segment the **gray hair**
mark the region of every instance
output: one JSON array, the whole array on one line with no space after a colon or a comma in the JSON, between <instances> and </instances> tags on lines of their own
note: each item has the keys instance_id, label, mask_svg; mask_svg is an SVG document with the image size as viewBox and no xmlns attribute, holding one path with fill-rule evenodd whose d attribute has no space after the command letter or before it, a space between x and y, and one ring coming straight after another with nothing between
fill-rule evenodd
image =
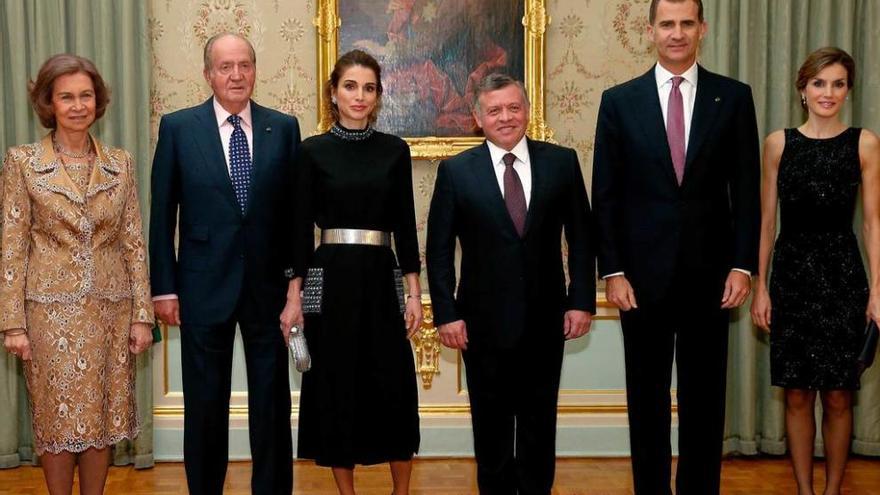
<instances>
[{"instance_id":1,"label":"gray hair","mask_svg":"<svg viewBox=\"0 0 880 495\"><path fill-rule=\"evenodd\" d=\"M229 32L221 32L210 37L205 44L203 56L204 60L204 69L207 73L212 68L213 62L211 53L214 43L221 38L227 37L228 36L239 39L245 42L248 46L250 53L251 62L255 65L256 63L256 56L254 47L248 39L240 34Z\"/></svg>"},{"instance_id":2,"label":"gray hair","mask_svg":"<svg viewBox=\"0 0 880 495\"><path fill-rule=\"evenodd\" d=\"M526 107L530 106L528 95L522 82L519 81L508 75L500 73L493 73L486 76L478 83L473 96L472 106L475 112L479 113L480 109L479 98L482 94L501 89L511 85L516 85L521 90Z\"/></svg>"}]
</instances>

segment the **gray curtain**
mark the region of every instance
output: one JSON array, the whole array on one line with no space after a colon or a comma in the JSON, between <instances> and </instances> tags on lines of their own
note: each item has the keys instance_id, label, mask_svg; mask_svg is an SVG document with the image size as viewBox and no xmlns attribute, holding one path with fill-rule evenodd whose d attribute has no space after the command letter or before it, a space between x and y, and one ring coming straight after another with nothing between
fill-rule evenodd
<instances>
[{"instance_id":1,"label":"gray curtain","mask_svg":"<svg viewBox=\"0 0 880 495\"><path fill-rule=\"evenodd\" d=\"M93 127L93 132L108 144L125 148L137 160L142 211L145 217L149 186L150 128L150 40L148 34L148 3L140 0L4 0L0 5L0 95L3 116L0 120L0 147L4 152L9 146L37 141L45 132L32 112L27 95L27 81L33 79L42 63L51 55L63 52L75 53L93 60L111 90L111 103L103 119ZM0 468L13 467L32 459L30 425L24 384L19 363L5 352L0 350ZM116 445L114 460L117 464L133 464L137 467L150 467L153 463L152 377L149 352L137 357L137 396L143 431L135 441Z\"/></svg>"},{"instance_id":2,"label":"gray curtain","mask_svg":"<svg viewBox=\"0 0 880 495\"><path fill-rule=\"evenodd\" d=\"M776 129L799 126L805 119L794 84L797 70L808 54L818 48L831 45L845 49L855 58L857 66L855 86L842 119L853 126L865 127L880 133L880 35L880 2L873 0L704 0L705 16L710 28L701 56L701 62L709 69L741 80L751 85L755 99L761 137ZM782 390L769 385L769 338L751 325L748 306L732 315L728 379L728 401L725 451L731 453L754 454L758 453L781 454L786 451ZM862 377L862 390L856 395L853 452L866 455L880 455L880 366L875 366ZM821 430L817 434L817 452L821 452ZM855 221L856 232L862 232L858 215Z\"/></svg>"}]
</instances>

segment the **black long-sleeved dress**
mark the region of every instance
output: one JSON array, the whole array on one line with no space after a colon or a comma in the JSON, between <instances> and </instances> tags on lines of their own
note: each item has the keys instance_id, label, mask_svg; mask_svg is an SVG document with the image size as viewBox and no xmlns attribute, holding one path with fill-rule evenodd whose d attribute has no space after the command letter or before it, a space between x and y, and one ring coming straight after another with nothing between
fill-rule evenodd
<instances>
[{"instance_id":1,"label":"black long-sleeved dress","mask_svg":"<svg viewBox=\"0 0 880 495\"><path fill-rule=\"evenodd\" d=\"M321 314L305 314L305 333L312 357L312 369L304 374L300 399L298 458L314 459L318 465L341 467L409 459L419 448L418 400L414 361L395 284L394 269L399 267L404 274L420 272L420 264L415 222L410 152L405 142L394 136L370 130L366 133L345 130L337 135L330 132L307 139L300 147L295 218L297 276L305 276L308 268L322 267L324 279ZM378 230L393 233L394 249L376 246L327 244L314 249L314 225L322 229L340 228Z\"/></svg>"}]
</instances>

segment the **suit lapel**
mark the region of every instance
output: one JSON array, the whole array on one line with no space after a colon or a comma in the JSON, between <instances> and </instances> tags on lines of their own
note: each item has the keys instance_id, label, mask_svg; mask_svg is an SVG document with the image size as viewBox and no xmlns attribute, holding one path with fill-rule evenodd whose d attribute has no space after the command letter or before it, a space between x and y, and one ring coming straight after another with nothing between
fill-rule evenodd
<instances>
[{"instance_id":1,"label":"suit lapel","mask_svg":"<svg viewBox=\"0 0 880 495\"><path fill-rule=\"evenodd\" d=\"M721 97L717 89L716 79L713 74L698 66L698 76L697 87L688 143L685 172L683 182L687 179L694 160L711 131L721 105Z\"/></svg>"},{"instance_id":2,"label":"suit lapel","mask_svg":"<svg viewBox=\"0 0 880 495\"><path fill-rule=\"evenodd\" d=\"M211 98L195 110L194 114L197 122L193 130L193 135L198 147L202 154L206 172L213 177L225 197L235 205L237 212L240 210L230 178L223 147L213 107L213 98Z\"/></svg>"},{"instance_id":3,"label":"suit lapel","mask_svg":"<svg viewBox=\"0 0 880 495\"><path fill-rule=\"evenodd\" d=\"M31 166L35 171L41 174L35 183L51 191L63 195L72 201L78 204L84 204L85 199L83 194L70 177L62 165L60 159L56 156L50 133L45 136L41 141L41 145L42 151L36 162Z\"/></svg>"},{"instance_id":4,"label":"suit lapel","mask_svg":"<svg viewBox=\"0 0 880 495\"><path fill-rule=\"evenodd\" d=\"M505 202L499 186L487 144L485 142L471 152L475 155L472 158L473 165L471 169L475 177L478 190L483 192L485 203L502 228L517 237L516 230L512 220L507 210Z\"/></svg>"},{"instance_id":5,"label":"suit lapel","mask_svg":"<svg viewBox=\"0 0 880 495\"><path fill-rule=\"evenodd\" d=\"M91 137L93 146L96 151L96 161L91 173L85 197L89 198L102 191L108 190L116 186L120 183L118 176L121 171L109 158L106 154L103 145L96 138Z\"/></svg>"},{"instance_id":6,"label":"suit lapel","mask_svg":"<svg viewBox=\"0 0 880 495\"><path fill-rule=\"evenodd\" d=\"M543 143L537 142L527 138L527 142L529 153L529 163L531 174L531 189L524 230L523 239L527 236L531 225L536 222L542 212L543 201L546 197L543 193L545 167L539 166L543 163L544 157L544 148Z\"/></svg>"},{"instance_id":7,"label":"suit lapel","mask_svg":"<svg viewBox=\"0 0 880 495\"><path fill-rule=\"evenodd\" d=\"M267 111L252 101L251 104L252 136L253 140L252 147L252 153L251 190L248 196L253 197L253 192L256 186L258 178L266 165L264 158L265 146L271 136L272 129L267 124L268 118Z\"/></svg>"},{"instance_id":8,"label":"suit lapel","mask_svg":"<svg viewBox=\"0 0 880 495\"><path fill-rule=\"evenodd\" d=\"M661 166L663 174L678 188L678 183L671 157L666 130L659 98L653 66L649 71L639 78L635 84L636 93L631 102L632 106L632 115L642 116L639 120L646 135L649 143L653 143L657 150L659 159L657 163Z\"/></svg>"},{"instance_id":9,"label":"suit lapel","mask_svg":"<svg viewBox=\"0 0 880 495\"><path fill-rule=\"evenodd\" d=\"M41 141L42 152L37 163L33 166L34 170L42 174L37 183L49 190L63 195L73 202L82 205L90 198L100 192L105 191L117 186L120 182L117 176L121 171L109 158L105 152L103 144L93 136L89 135L96 155L94 165L91 170L86 190L82 191L71 178L60 160L55 153L50 132Z\"/></svg>"}]
</instances>

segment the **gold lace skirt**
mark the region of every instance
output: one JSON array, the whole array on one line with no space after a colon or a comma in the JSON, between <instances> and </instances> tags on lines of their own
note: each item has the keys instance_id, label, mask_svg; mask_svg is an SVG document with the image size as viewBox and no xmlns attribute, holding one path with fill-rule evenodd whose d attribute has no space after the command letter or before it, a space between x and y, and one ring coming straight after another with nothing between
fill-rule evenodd
<instances>
[{"instance_id":1,"label":"gold lace skirt","mask_svg":"<svg viewBox=\"0 0 880 495\"><path fill-rule=\"evenodd\" d=\"M130 300L114 301L86 297L84 301L71 304L26 302L28 332L33 358L24 364L24 368L32 414L35 453L82 452L89 448L104 448L127 438L134 438L139 430L135 397L135 357L128 349L132 304Z\"/></svg>"}]
</instances>

